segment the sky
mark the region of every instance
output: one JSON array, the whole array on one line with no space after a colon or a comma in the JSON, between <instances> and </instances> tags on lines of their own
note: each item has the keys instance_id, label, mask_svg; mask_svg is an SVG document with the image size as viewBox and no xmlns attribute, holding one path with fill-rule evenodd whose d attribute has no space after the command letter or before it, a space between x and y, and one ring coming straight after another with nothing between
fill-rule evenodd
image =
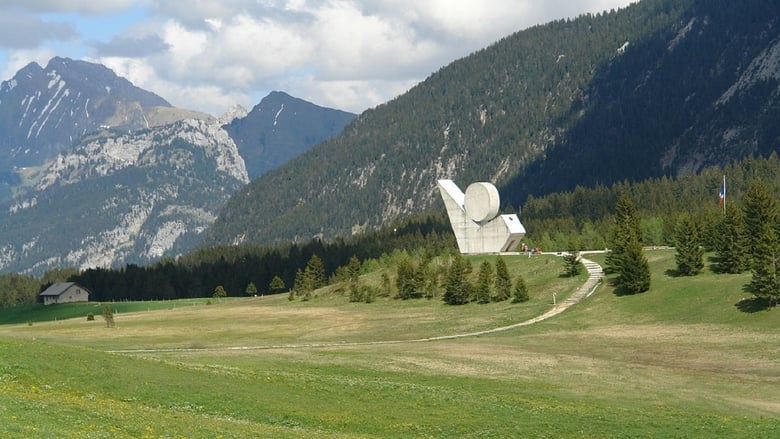
<instances>
[{"instance_id":1,"label":"sky","mask_svg":"<svg viewBox=\"0 0 780 439\"><path fill-rule=\"evenodd\" d=\"M395 98L446 65L515 32L536 25L589 12L595 13L627 6L631 0L185 0L0 0L0 80L10 80L18 70L33 61L44 67L54 55L103 64L140 87L158 94L176 106L218 115L237 104L249 110L271 91L278 90L320 105L358 113Z\"/></svg>"}]
</instances>

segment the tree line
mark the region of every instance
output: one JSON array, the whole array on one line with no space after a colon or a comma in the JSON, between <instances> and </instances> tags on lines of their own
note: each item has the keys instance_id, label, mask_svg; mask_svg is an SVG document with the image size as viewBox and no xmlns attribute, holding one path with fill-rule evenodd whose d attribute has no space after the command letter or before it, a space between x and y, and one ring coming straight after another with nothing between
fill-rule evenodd
<instances>
[{"instance_id":1,"label":"tree line","mask_svg":"<svg viewBox=\"0 0 780 439\"><path fill-rule=\"evenodd\" d=\"M696 253L678 268L682 275L700 271L697 254L705 249L717 252L719 268L725 272L754 270L762 280L751 287L774 303L773 289L777 237L780 233L773 202L780 193L780 159L774 153L766 158L750 157L721 168L708 168L696 175L690 174L673 179L665 177L634 183L623 182L611 186L579 187L573 191L528 198L522 207L521 219L529 232L524 242L548 250L613 249L612 261L632 246L669 245ZM218 286L222 286L226 295L271 294L294 291L293 297L303 296L325 280L352 278L365 261L398 251L413 252L423 248L430 256L398 262L400 285L395 285L402 299L420 294L432 294L442 298L446 292L447 277L457 280L458 274L430 263L431 255L448 254L457 247L445 212L427 212L395 223L391 226L361 234L349 240L337 239L329 243L320 240L273 246L224 246L204 248L175 259L167 259L147 266L129 265L117 269L97 268L80 271L72 269L52 270L40 278L19 274L0 275L0 306L6 307L36 301L39 292L52 283L67 280L77 282L91 290L94 301L153 300L212 296ZM367 300L392 290L389 278L377 292L359 284L351 286L350 297L357 301ZM725 173L728 187L725 215L718 205L718 191ZM614 230L622 218L630 218L631 231ZM757 203L754 186L761 183L763 197ZM453 297L452 302L469 302L475 297L464 292L467 299ZM623 194L631 200L630 209L619 201ZM315 275L312 259L319 259ZM432 272L439 277L434 283Z\"/></svg>"}]
</instances>

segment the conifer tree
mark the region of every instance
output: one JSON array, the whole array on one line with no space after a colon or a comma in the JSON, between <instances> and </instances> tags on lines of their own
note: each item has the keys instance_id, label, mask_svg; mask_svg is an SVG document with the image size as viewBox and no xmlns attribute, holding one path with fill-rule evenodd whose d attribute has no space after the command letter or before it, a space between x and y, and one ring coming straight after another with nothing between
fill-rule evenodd
<instances>
[{"instance_id":1,"label":"conifer tree","mask_svg":"<svg viewBox=\"0 0 780 439\"><path fill-rule=\"evenodd\" d=\"M512 283L505 260L501 256L497 256L496 261L495 296L493 296L495 301L503 301L509 299L511 292Z\"/></svg>"},{"instance_id":2,"label":"conifer tree","mask_svg":"<svg viewBox=\"0 0 780 439\"><path fill-rule=\"evenodd\" d=\"M512 302L517 303L525 302L530 300L526 284L522 275L518 275L518 276L515 282L514 295Z\"/></svg>"},{"instance_id":3,"label":"conifer tree","mask_svg":"<svg viewBox=\"0 0 780 439\"><path fill-rule=\"evenodd\" d=\"M640 224L638 214L631 199L628 194L623 193L618 200L616 207L615 220L611 232L612 250L607 256L607 264L610 270L618 274L614 282L618 292L622 294L632 294L647 291L650 286L650 278L649 265L642 249Z\"/></svg>"},{"instance_id":4,"label":"conifer tree","mask_svg":"<svg viewBox=\"0 0 780 439\"><path fill-rule=\"evenodd\" d=\"M445 290L443 297L444 302L451 305L458 305L467 303L471 295L470 287L466 277L469 269L468 265L464 258L456 251L448 269Z\"/></svg>"},{"instance_id":5,"label":"conifer tree","mask_svg":"<svg viewBox=\"0 0 780 439\"><path fill-rule=\"evenodd\" d=\"M641 230L639 217L632 200L627 193L622 193L618 199L615 210L615 215L613 225L610 231L610 244L611 248L606 258L607 271L620 273L620 268L622 264L622 257L627 248L633 245L637 242L641 244Z\"/></svg>"},{"instance_id":6,"label":"conifer tree","mask_svg":"<svg viewBox=\"0 0 780 439\"><path fill-rule=\"evenodd\" d=\"M313 254L307 263L305 271L306 276L310 279L310 287L309 291L313 291L326 285L325 272L323 263L319 256Z\"/></svg>"},{"instance_id":7,"label":"conifer tree","mask_svg":"<svg viewBox=\"0 0 780 439\"><path fill-rule=\"evenodd\" d=\"M252 282L250 282L247 286L245 291L248 296L252 296L256 295L258 291L254 283Z\"/></svg>"},{"instance_id":8,"label":"conifer tree","mask_svg":"<svg viewBox=\"0 0 780 439\"><path fill-rule=\"evenodd\" d=\"M227 293L223 285L218 285L215 289L213 293L213 298L217 299L218 301L222 298L226 297Z\"/></svg>"},{"instance_id":9,"label":"conifer tree","mask_svg":"<svg viewBox=\"0 0 780 439\"><path fill-rule=\"evenodd\" d=\"M282 291L286 288L284 281L282 280L280 276L276 275L275 275L272 279L269 284L269 292L274 293L278 293Z\"/></svg>"},{"instance_id":10,"label":"conifer tree","mask_svg":"<svg viewBox=\"0 0 780 439\"><path fill-rule=\"evenodd\" d=\"M733 202L726 206L726 211L719 225L717 236L715 237L718 260L718 265L721 271L727 273L736 274L741 273L749 268L749 259L747 247L747 241L744 218L742 210L736 207Z\"/></svg>"},{"instance_id":11,"label":"conifer tree","mask_svg":"<svg viewBox=\"0 0 780 439\"><path fill-rule=\"evenodd\" d=\"M397 266L397 274L396 281L397 293L396 298L403 299L409 299L415 291L417 287L416 284L416 270L409 255L403 254L399 260Z\"/></svg>"},{"instance_id":12,"label":"conifer tree","mask_svg":"<svg viewBox=\"0 0 780 439\"><path fill-rule=\"evenodd\" d=\"M348 278L349 300L353 302L363 301L364 298L359 284L360 268L360 261L354 256L352 256L349 261L347 268Z\"/></svg>"},{"instance_id":13,"label":"conifer tree","mask_svg":"<svg viewBox=\"0 0 780 439\"><path fill-rule=\"evenodd\" d=\"M304 294L309 291L311 287L310 283L305 274L304 270L298 268L296 272L292 289L291 290L291 294L294 294L294 296L300 296Z\"/></svg>"},{"instance_id":14,"label":"conifer tree","mask_svg":"<svg viewBox=\"0 0 780 439\"><path fill-rule=\"evenodd\" d=\"M776 202L763 182L759 181L752 184L746 193L744 205L748 247L750 256L752 276L750 287L754 295L765 302L774 307L780 298L780 236L778 232L780 228L780 220Z\"/></svg>"},{"instance_id":15,"label":"conifer tree","mask_svg":"<svg viewBox=\"0 0 780 439\"><path fill-rule=\"evenodd\" d=\"M492 265L489 261L485 260L480 265L475 293L475 298L477 302L482 304L489 303L492 295L492 287L494 274Z\"/></svg>"},{"instance_id":16,"label":"conifer tree","mask_svg":"<svg viewBox=\"0 0 780 439\"><path fill-rule=\"evenodd\" d=\"M703 255L704 251L701 245L699 231L696 223L690 214L685 213L680 215L676 223L675 232L675 243L676 253L675 258L677 266L677 273L684 276L690 276L698 274L704 268Z\"/></svg>"},{"instance_id":17,"label":"conifer tree","mask_svg":"<svg viewBox=\"0 0 780 439\"><path fill-rule=\"evenodd\" d=\"M391 292L392 285L391 283L389 274L386 272L382 272L381 277L381 286L382 290L379 295L382 296L389 296Z\"/></svg>"}]
</instances>

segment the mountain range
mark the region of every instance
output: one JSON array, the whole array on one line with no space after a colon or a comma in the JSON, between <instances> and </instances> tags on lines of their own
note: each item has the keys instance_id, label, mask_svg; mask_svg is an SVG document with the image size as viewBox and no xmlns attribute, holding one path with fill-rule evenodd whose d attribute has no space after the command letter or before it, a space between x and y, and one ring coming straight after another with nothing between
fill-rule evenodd
<instances>
[{"instance_id":1,"label":"mountain range","mask_svg":"<svg viewBox=\"0 0 780 439\"><path fill-rule=\"evenodd\" d=\"M0 270L34 272L61 265L87 266L145 262L179 254L199 246L282 242L356 235L418 212L442 209L435 181L447 177L463 188L473 181L489 181L499 186L504 211L516 210L531 195L664 175L678 176L752 155L765 155L780 150L780 3L768 0L642 0L623 9L560 20L518 32L438 70L404 94L355 117L336 110L314 108L282 92L272 93L246 114L240 111L224 119L180 113L156 95L127 87L127 96L117 96L121 81L100 68L57 57L44 69L32 64L0 86L0 124L10 132L0 151L5 215L0 220ZM96 72L82 92L69 66ZM67 124L69 135L45 133ZM94 120L100 95L107 109ZM44 134L61 137L44 141ZM167 115L155 123L153 115Z\"/></svg>"},{"instance_id":2,"label":"mountain range","mask_svg":"<svg viewBox=\"0 0 780 439\"><path fill-rule=\"evenodd\" d=\"M225 129L238 146L239 151L245 162L250 178L255 178L284 164L292 158L302 153L318 143L325 141L338 134L356 115L348 112L317 106L301 99L295 98L281 91L274 91L264 98L244 117L235 119L229 124L225 125Z\"/></svg>"},{"instance_id":3,"label":"mountain range","mask_svg":"<svg viewBox=\"0 0 780 439\"><path fill-rule=\"evenodd\" d=\"M0 173L3 177L0 198L0 271L39 273L54 267L108 267L131 263L141 264L191 251L200 243L202 233L209 227L230 195L249 181L249 175L260 175L310 147L313 143L336 134L355 115L318 106L280 92L273 92L249 113L237 106L219 118L193 111L175 108L161 97L137 87L102 65L54 57L44 69L32 62L10 80L0 83ZM249 169L242 155L249 157Z\"/></svg>"},{"instance_id":4,"label":"mountain range","mask_svg":"<svg viewBox=\"0 0 780 439\"><path fill-rule=\"evenodd\" d=\"M780 148L780 22L780 4L766 0L642 0L623 9L560 20L514 33L486 48L442 68L402 96L361 114L341 134L253 181L231 198L208 233L205 244L264 243L297 239L347 237L423 210L444 210L435 187L437 179L447 178L464 187L475 181L488 181L498 185L505 210L522 205L527 196L626 180L635 181L654 176L675 176L697 171L708 165L722 165L748 155L765 155Z\"/></svg>"}]
</instances>

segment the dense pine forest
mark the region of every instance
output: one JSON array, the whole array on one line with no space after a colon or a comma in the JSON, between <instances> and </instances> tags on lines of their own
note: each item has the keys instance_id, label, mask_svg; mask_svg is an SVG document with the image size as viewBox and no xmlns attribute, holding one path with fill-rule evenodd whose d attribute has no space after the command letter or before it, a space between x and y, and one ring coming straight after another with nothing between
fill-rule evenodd
<instances>
[{"instance_id":1,"label":"dense pine forest","mask_svg":"<svg viewBox=\"0 0 780 439\"><path fill-rule=\"evenodd\" d=\"M128 265L120 269L55 270L39 278L15 274L0 276L0 305L5 306L35 302L38 292L52 282L68 280L78 282L93 291L90 299L95 301L150 300L211 296L221 286L227 296L285 293L313 281L304 277L316 270L315 284L323 285L333 280L343 280L365 263L397 252L420 255L454 254L457 247L442 205L440 208L405 220L388 227L347 240L340 239L330 242L315 239L305 243L271 246L225 246L205 248L179 258L166 260L147 266ZM627 196L635 207L643 246L679 246L680 226L696 231L697 241L686 246L719 252L721 270L734 273L751 267L745 260L728 252L758 245L740 241L752 236L762 236L770 232L750 223L749 218L764 218L763 223L777 226L773 233L780 237L780 227L777 212L758 215L747 192L758 182L764 186L771 205L780 197L780 160L775 153L766 158L750 157L721 168L714 167L675 179L664 177L633 183L622 182L611 186L577 187L574 191L554 193L543 197L529 197L522 207L520 217L528 232L525 242L546 251L613 248L615 242L613 234L620 197ZM719 204L719 191L725 175L727 185L726 210ZM748 225L735 225L734 215L745 220ZM419 266L421 262L418 257L409 263ZM776 256L777 249L769 248L768 254ZM311 268L313 259L321 268ZM771 242L771 236L762 241Z\"/></svg>"}]
</instances>

